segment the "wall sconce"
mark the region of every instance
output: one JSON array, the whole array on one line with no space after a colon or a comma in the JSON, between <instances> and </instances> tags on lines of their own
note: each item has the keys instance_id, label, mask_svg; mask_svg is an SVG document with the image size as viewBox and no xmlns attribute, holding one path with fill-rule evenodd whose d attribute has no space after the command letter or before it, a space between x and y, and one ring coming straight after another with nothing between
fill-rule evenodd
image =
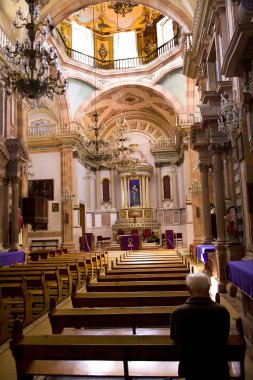
<instances>
[{"instance_id":1,"label":"wall sconce","mask_svg":"<svg viewBox=\"0 0 253 380\"><path fill-rule=\"evenodd\" d=\"M193 193L197 193L202 191L202 187L199 184L198 180L196 179L192 182L192 186L189 189L190 192Z\"/></svg>"},{"instance_id":2,"label":"wall sconce","mask_svg":"<svg viewBox=\"0 0 253 380\"><path fill-rule=\"evenodd\" d=\"M61 198L62 202L68 202L72 200L74 196L74 194L71 194L70 190L67 186L63 191L62 193L62 197Z\"/></svg>"}]
</instances>

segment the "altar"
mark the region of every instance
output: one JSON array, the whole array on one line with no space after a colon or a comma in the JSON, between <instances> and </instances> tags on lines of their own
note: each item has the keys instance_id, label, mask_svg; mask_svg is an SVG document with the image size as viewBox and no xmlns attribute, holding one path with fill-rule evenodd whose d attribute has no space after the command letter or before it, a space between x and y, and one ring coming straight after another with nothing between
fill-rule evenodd
<instances>
[{"instance_id":1,"label":"altar","mask_svg":"<svg viewBox=\"0 0 253 380\"><path fill-rule=\"evenodd\" d=\"M140 247L140 240L139 235L135 234L137 235L122 235L119 237L121 250L127 251L134 250L138 250Z\"/></svg>"},{"instance_id":2,"label":"altar","mask_svg":"<svg viewBox=\"0 0 253 380\"><path fill-rule=\"evenodd\" d=\"M24 263L25 261L25 252L23 251L9 251L7 252L0 252L0 264L3 266L9 266L14 264L15 263Z\"/></svg>"}]
</instances>

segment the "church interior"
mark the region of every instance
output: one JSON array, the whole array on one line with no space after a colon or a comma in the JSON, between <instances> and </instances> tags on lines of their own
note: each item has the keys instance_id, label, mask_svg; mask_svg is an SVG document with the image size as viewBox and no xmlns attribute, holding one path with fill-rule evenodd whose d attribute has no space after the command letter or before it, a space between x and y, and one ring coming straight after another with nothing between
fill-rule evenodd
<instances>
[{"instance_id":1,"label":"church interior","mask_svg":"<svg viewBox=\"0 0 253 380\"><path fill-rule=\"evenodd\" d=\"M71 309L73 292L64 282L68 273L60 274L64 255L79 292L91 276L92 283L98 281L100 270L117 265L127 252L157 256L176 255L195 270L207 272L212 281L213 298L217 290L221 301L230 311L233 331L236 317L241 317L246 343L245 376L232 378L252 380L253 364L253 78L253 2L249 0L145 0L138 1L68 0L1 0L0 7L0 319L0 379L18 380L14 361L9 345L7 302L17 280L29 283L28 265L33 265L33 277L40 270L45 278L49 277L47 265L59 265L55 271L62 282L62 294L56 297L57 309ZM44 300L43 310L24 318L25 333L51 334L48 312L51 306ZM153 328L146 328L143 334L148 335ZM125 330L117 328L117 333L123 335ZM47 285L54 296L56 289ZM80 269L73 269L76 262ZM32 290L39 292L39 285ZM82 284L82 269L85 280Z\"/></svg>"}]
</instances>

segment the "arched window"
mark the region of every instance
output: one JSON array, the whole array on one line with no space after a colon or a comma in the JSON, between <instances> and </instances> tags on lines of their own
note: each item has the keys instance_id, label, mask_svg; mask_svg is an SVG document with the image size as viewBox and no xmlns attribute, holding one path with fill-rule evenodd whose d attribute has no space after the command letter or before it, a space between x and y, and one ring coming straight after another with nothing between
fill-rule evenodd
<instances>
[{"instance_id":1,"label":"arched window","mask_svg":"<svg viewBox=\"0 0 253 380\"><path fill-rule=\"evenodd\" d=\"M167 199L171 199L171 190L170 177L167 175L163 177L163 189L164 197L165 201Z\"/></svg>"},{"instance_id":2,"label":"arched window","mask_svg":"<svg viewBox=\"0 0 253 380\"><path fill-rule=\"evenodd\" d=\"M105 178L105 180L104 178L102 183L103 193L103 202L109 202L110 200L109 182L109 179Z\"/></svg>"}]
</instances>

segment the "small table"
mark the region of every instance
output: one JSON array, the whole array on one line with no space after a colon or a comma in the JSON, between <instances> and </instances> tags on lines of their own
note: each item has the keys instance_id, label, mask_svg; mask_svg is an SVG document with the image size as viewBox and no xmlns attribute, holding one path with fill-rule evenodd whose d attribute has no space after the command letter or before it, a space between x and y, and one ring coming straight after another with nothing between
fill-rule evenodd
<instances>
[{"instance_id":1,"label":"small table","mask_svg":"<svg viewBox=\"0 0 253 380\"><path fill-rule=\"evenodd\" d=\"M12 265L15 263L24 263L25 261L25 252L23 251L10 251L6 252L0 252L0 262L2 265L3 266L7 266Z\"/></svg>"},{"instance_id":2,"label":"small table","mask_svg":"<svg viewBox=\"0 0 253 380\"><path fill-rule=\"evenodd\" d=\"M200 260L205 264L207 264L207 256L208 252L215 252L215 246L213 245L197 245L196 248L196 261L197 263L199 259Z\"/></svg>"}]
</instances>

